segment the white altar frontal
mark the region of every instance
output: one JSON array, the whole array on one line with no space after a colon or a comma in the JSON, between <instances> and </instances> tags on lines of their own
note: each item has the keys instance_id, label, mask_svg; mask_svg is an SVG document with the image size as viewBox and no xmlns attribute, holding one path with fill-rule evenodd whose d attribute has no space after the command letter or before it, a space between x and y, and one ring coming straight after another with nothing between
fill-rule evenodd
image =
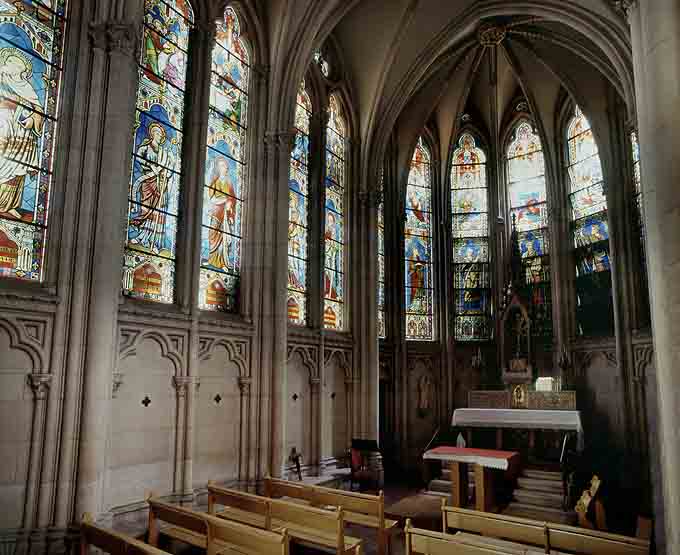
<instances>
[{"instance_id":1,"label":"white altar frontal","mask_svg":"<svg viewBox=\"0 0 680 555\"><path fill-rule=\"evenodd\" d=\"M466 428L523 429L532 431L545 430L572 431L577 434L577 447L579 451L583 450L584 440L580 411L574 410L507 409L481 408L461 408L454 411L452 419L452 426Z\"/></svg>"}]
</instances>

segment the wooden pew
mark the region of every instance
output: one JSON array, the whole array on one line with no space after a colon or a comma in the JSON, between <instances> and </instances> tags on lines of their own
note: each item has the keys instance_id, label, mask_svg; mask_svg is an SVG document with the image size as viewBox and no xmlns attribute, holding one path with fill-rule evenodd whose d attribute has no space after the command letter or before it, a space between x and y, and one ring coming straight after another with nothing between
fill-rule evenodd
<instances>
[{"instance_id":1,"label":"wooden pew","mask_svg":"<svg viewBox=\"0 0 680 555\"><path fill-rule=\"evenodd\" d=\"M407 519L405 530L406 555L521 555L534 555L535 551L503 550L489 546L480 545L460 540L457 536L413 527L410 519Z\"/></svg>"},{"instance_id":2,"label":"wooden pew","mask_svg":"<svg viewBox=\"0 0 680 555\"><path fill-rule=\"evenodd\" d=\"M226 519L265 529L271 529L271 504L269 499L248 493L218 486L209 480L208 485L208 513ZM225 506L221 511L216 511L216 505Z\"/></svg>"},{"instance_id":3,"label":"wooden pew","mask_svg":"<svg viewBox=\"0 0 680 555\"><path fill-rule=\"evenodd\" d=\"M280 499L270 499L271 507L271 521L272 529L287 528L291 537L299 543L331 549L338 555L349 553L360 555L362 551L362 540L344 535L344 513L342 508L333 511L325 510Z\"/></svg>"},{"instance_id":4,"label":"wooden pew","mask_svg":"<svg viewBox=\"0 0 680 555\"><path fill-rule=\"evenodd\" d=\"M88 513L84 513L80 526L80 555L89 555L89 548L92 546L112 555L168 555L167 553L157 548L136 539L128 535L95 525L92 516Z\"/></svg>"},{"instance_id":5,"label":"wooden pew","mask_svg":"<svg viewBox=\"0 0 680 555\"><path fill-rule=\"evenodd\" d=\"M648 541L620 535L559 524L490 513L486 513L448 506L443 500L442 505L443 531L454 529L517 542L524 544L544 547L546 554L552 549L582 555L648 555L650 547Z\"/></svg>"},{"instance_id":6,"label":"wooden pew","mask_svg":"<svg viewBox=\"0 0 680 555\"><path fill-rule=\"evenodd\" d=\"M377 529L378 554L383 555L390 552L390 535L397 527L399 521L385 518L384 504L384 494L381 490L378 496L318 486L304 485L273 478L266 478L264 485L265 491L269 497L295 497L317 507L341 507L344 511L344 519L345 523Z\"/></svg>"},{"instance_id":7,"label":"wooden pew","mask_svg":"<svg viewBox=\"0 0 680 555\"><path fill-rule=\"evenodd\" d=\"M276 532L260 529L182 507L166 503L156 499L148 498L149 510L149 544L157 546L161 534L207 551L207 555L222 555L228 553L235 553L251 555L289 555L289 538L287 530L283 528ZM165 522L171 526L160 529L160 522Z\"/></svg>"}]
</instances>

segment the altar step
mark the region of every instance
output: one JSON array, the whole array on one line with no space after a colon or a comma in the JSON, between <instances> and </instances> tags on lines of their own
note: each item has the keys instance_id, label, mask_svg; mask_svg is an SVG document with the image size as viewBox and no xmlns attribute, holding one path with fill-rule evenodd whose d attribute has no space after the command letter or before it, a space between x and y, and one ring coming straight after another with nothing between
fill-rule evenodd
<instances>
[{"instance_id":1,"label":"altar step","mask_svg":"<svg viewBox=\"0 0 680 555\"><path fill-rule=\"evenodd\" d=\"M561 507L563 498L562 493L551 493L539 490L527 489L521 487L514 490L513 496L515 500L521 503L539 507L550 508L557 508Z\"/></svg>"},{"instance_id":2,"label":"altar step","mask_svg":"<svg viewBox=\"0 0 680 555\"><path fill-rule=\"evenodd\" d=\"M576 513L572 512L566 512L559 509L544 507L538 507L534 505L512 501L502 513L505 515L532 519L534 520L551 522L569 525L575 525L577 520Z\"/></svg>"}]
</instances>

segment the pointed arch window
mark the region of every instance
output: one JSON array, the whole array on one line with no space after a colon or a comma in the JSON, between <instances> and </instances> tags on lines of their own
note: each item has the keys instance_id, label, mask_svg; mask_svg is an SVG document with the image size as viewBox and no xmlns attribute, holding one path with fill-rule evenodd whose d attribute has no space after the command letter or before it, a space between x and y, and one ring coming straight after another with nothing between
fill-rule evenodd
<instances>
[{"instance_id":1,"label":"pointed arch window","mask_svg":"<svg viewBox=\"0 0 680 555\"><path fill-rule=\"evenodd\" d=\"M241 38L240 22L233 8L227 7L221 19L216 22L216 35L212 56L206 156L206 174L204 179L199 290L199 307L204 310L234 312L238 310L238 298L240 279L247 176L247 159L248 91L250 72L248 51Z\"/></svg>"},{"instance_id":2,"label":"pointed arch window","mask_svg":"<svg viewBox=\"0 0 680 555\"><path fill-rule=\"evenodd\" d=\"M60 104L60 90L64 60L63 54L66 25L66 1L41 2L35 1L5 2L0 7L0 72L3 76L2 99L0 118L3 124L0 134L0 276L38 282L43 280L45 248L49 211L50 190L54 179L54 160Z\"/></svg>"},{"instance_id":3,"label":"pointed arch window","mask_svg":"<svg viewBox=\"0 0 680 555\"><path fill-rule=\"evenodd\" d=\"M406 340L434 340L433 304L432 219L432 194L431 155L421 136L417 143L411 163L406 191L404 245L405 267L405 296Z\"/></svg>"},{"instance_id":4,"label":"pointed arch window","mask_svg":"<svg viewBox=\"0 0 680 555\"><path fill-rule=\"evenodd\" d=\"M611 278L607 203L603 185L603 173L597 145L589 121L577 105L567 128L567 151L569 192L576 273L577 321L579 335L605 335L613 333L613 311L611 295Z\"/></svg>"},{"instance_id":5,"label":"pointed arch window","mask_svg":"<svg viewBox=\"0 0 680 555\"><path fill-rule=\"evenodd\" d=\"M183 137L185 109L186 74L188 62L190 34L193 24L193 11L186 0L151 0L146 2L139 65L139 77L136 101L133 150L123 277L123 293L131 297L166 303L174 303L176 245L181 189Z\"/></svg>"},{"instance_id":6,"label":"pointed arch window","mask_svg":"<svg viewBox=\"0 0 680 555\"><path fill-rule=\"evenodd\" d=\"M325 172L324 281L324 301L323 324L326 329L343 330L345 326L345 273L344 269L345 259L345 230L346 158L347 127L340 103L335 94L329 97L328 122L326 127Z\"/></svg>"},{"instance_id":7,"label":"pointed arch window","mask_svg":"<svg viewBox=\"0 0 680 555\"><path fill-rule=\"evenodd\" d=\"M309 215L309 168L310 146L310 123L312 112L312 106L303 81L298 92L295 116L295 142L291 156L289 179L288 263L288 294L287 303L288 319L290 323L303 326L307 324L308 289L307 276L308 267Z\"/></svg>"},{"instance_id":8,"label":"pointed arch window","mask_svg":"<svg viewBox=\"0 0 680 555\"><path fill-rule=\"evenodd\" d=\"M486 155L482 149L477 146L475 139L470 133L463 133L453 154L451 174L451 190L455 318L454 333L457 341L488 340L491 334L490 318L491 288L489 249L488 197L486 164Z\"/></svg>"},{"instance_id":9,"label":"pointed arch window","mask_svg":"<svg viewBox=\"0 0 680 555\"><path fill-rule=\"evenodd\" d=\"M532 335L549 341L552 337L552 322L550 270L550 243L549 239L547 193L545 174L545 165L540 138L529 121L522 120L514 127L506 153L507 184L511 223L517 228L520 251L523 263L527 299L530 305L530 315L532 322Z\"/></svg>"}]
</instances>

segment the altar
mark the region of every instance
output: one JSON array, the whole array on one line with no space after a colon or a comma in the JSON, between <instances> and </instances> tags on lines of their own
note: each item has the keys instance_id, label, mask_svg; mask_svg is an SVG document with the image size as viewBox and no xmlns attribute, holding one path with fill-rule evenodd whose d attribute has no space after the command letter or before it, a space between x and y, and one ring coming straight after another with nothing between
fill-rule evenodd
<instances>
[{"instance_id":1,"label":"altar","mask_svg":"<svg viewBox=\"0 0 680 555\"><path fill-rule=\"evenodd\" d=\"M571 431L577 433L577 449L582 452L584 444L584 437L580 411L576 410L549 410L512 408L506 409L484 408L461 408L454 411L452 418L452 426L464 428L490 428L498 430L507 429L524 429L532 431L544 430ZM497 449L502 448L502 440L497 441Z\"/></svg>"}]
</instances>

